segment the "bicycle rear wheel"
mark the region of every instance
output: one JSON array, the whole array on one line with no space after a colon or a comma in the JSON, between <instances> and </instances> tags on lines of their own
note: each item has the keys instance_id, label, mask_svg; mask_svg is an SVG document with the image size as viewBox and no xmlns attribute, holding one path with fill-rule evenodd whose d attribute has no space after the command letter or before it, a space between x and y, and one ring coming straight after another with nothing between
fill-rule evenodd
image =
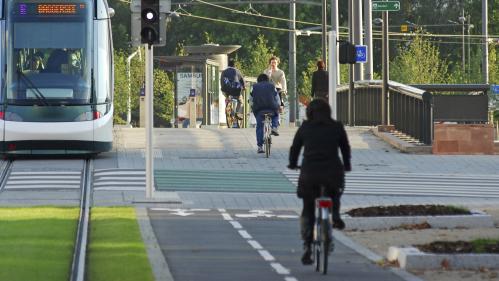
<instances>
[{"instance_id":1,"label":"bicycle rear wheel","mask_svg":"<svg viewBox=\"0 0 499 281\"><path fill-rule=\"evenodd\" d=\"M312 245L313 247L313 254L315 271L319 272L321 265L321 252L320 241L322 241L322 236L321 227L320 223L316 223L314 231L314 236L315 234L314 240Z\"/></svg>"},{"instance_id":2,"label":"bicycle rear wheel","mask_svg":"<svg viewBox=\"0 0 499 281\"><path fill-rule=\"evenodd\" d=\"M327 274L329 249L331 241L329 241L330 239L330 224L328 220L321 220L321 238L319 248L320 246L320 259L319 270L323 275Z\"/></svg>"}]
</instances>

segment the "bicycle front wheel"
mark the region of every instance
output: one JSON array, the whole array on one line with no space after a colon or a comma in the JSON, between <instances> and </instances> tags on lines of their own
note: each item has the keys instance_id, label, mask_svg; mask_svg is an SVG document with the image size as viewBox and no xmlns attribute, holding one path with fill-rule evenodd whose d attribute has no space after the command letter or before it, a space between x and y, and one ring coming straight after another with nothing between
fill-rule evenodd
<instances>
[{"instance_id":1,"label":"bicycle front wheel","mask_svg":"<svg viewBox=\"0 0 499 281\"><path fill-rule=\"evenodd\" d=\"M266 139L265 137L265 154L267 158L270 156L271 139L269 135Z\"/></svg>"}]
</instances>

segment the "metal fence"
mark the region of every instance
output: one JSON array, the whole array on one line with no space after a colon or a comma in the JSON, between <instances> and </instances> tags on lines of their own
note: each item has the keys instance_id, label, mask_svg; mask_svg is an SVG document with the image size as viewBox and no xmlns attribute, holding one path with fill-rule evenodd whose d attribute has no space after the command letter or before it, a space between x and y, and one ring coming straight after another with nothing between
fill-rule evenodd
<instances>
[{"instance_id":1,"label":"metal fence","mask_svg":"<svg viewBox=\"0 0 499 281\"><path fill-rule=\"evenodd\" d=\"M389 98L387 102L389 124L394 125L395 129L414 138L423 143L427 144L431 144L432 138L432 124L431 94L419 89L392 81L389 81ZM353 101L353 117L352 124L348 124L348 86L342 86L338 88L337 103L337 118L344 123L354 126L375 126L381 124L381 102L382 80L371 80L369 81L359 81L354 84L355 92L351 100Z\"/></svg>"}]
</instances>

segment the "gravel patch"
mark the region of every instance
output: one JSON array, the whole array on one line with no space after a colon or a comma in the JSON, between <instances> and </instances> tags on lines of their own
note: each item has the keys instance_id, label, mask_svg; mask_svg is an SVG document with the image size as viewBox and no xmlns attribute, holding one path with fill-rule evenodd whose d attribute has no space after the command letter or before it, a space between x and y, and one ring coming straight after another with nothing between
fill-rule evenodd
<instances>
[{"instance_id":1,"label":"gravel patch","mask_svg":"<svg viewBox=\"0 0 499 281\"><path fill-rule=\"evenodd\" d=\"M466 241L481 238L499 239L499 208L495 207L481 209L493 217L494 227L486 228L464 229L448 229L394 230L370 231L347 231L343 232L354 241L366 247L381 256L386 257L389 246L410 246L416 244L424 244L432 242L436 240L449 241L465 240ZM443 269L439 270L413 271L412 273L425 280L432 281L457 281L492 280L499 280L499 270L492 270L484 269L477 271ZM475 205L474 209L479 209Z\"/></svg>"}]
</instances>

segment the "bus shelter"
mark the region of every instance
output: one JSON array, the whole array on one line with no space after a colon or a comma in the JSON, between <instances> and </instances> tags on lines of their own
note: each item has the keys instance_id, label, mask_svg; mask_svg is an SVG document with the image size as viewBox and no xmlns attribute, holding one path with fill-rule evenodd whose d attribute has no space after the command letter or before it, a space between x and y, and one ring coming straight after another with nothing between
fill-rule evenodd
<instances>
[{"instance_id":1,"label":"bus shelter","mask_svg":"<svg viewBox=\"0 0 499 281\"><path fill-rule=\"evenodd\" d=\"M217 125L220 123L219 112L220 96L219 83L219 65L216 61L200 56L164 56L155 58L159 61L160 67L169 72L173 72L175 85L174 100L175 104L174 113L174 126L179 128L196 127L203 125Z\"/></svg>"}]
</instances>

